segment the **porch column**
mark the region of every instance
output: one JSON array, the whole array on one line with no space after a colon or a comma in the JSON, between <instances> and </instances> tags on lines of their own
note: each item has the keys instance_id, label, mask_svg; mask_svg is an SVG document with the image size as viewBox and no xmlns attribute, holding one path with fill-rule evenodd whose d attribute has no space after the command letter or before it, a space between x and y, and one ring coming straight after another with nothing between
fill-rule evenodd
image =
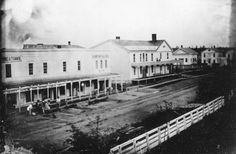
<instances>
[{"instance_id":1,"label":"porch column","mask_svg":"<svg viewBox=\"0 0 236 154\"><path fill-rule=\"evenodd\" d=\"M60 97L61 91L60 90L60 86L56 88L58 88L57 94L58 92L57 96Z\"/></svg>"},{"instance_id":2,"label":"porch column","mask_svg":"<svg viewBox=\"0 0 236 154\"><path fill-rule=\"evenodd\" d=\"M18 93L19 101L17 103L17 107L19 104L19 112L21 112L21 100L20 87L19 88Z\"/></svg>"},{"instance_id":3,"label":"porch column","mask_svg":"<svg viewBox=\"0 0 236 154\"><path fill-rule=\"evenodd\" d=\"M107 91L106 84L106 78L104 78L104 92L106 96L106 89Z\"/></svg>"},{"instance_id":4,"label":"porch column","mask_svg":"<svg viewBox=\"0 0 236 154\"><path fill-rule=\"evenodd\" d=\"M70 88L70 92L71 100L73 100L73 85L72 80L70 83L71 87Z\"/></svg>"},{"instance_id":5,"label":"porch column","mask_svg":"<svg viewBox=\"0 0 236 154\"><path fill-rule=\"evenodd\" d=\"M37 85L37 100L39 100L39 87Z\"/></svg>"},{"instance_id":6,"label":"porch column","mask_svg":"<svg viewBox=\"0 0 236 154\"><path fill-rule=\"evenodd\" d=\"M47 87L47 98L51 97L49 95L49 84Z\"/></svg>"},{"instance_id":7,"label":"porch column","mask_svg":"<svg viewBox=\"0 0 236 154\"><path fill-rule=\"evenodd\" d=\"M30 100L32 103L32 88L30 88Z\"/></svg>"},{"instance_id":8,"label":"porch column","mask_svg":"<svg viewBox=\"0 0 236 154\"><path fill-rule=\"evenodd\" d=\"M141 68L137 67L137 73L139 79L140 73L140 69Z\"/></svg>"},{"instance_id":9,"label":"porch column","mask_svg":"<svg viewBox=\"0 0 236 154\"><path fill-rule=\"evenodd\" d=\"M123 82L124 81L120 80L121 88L121 92L123 92Z\"/></svg>"},{"instance_id":10,"label":"porch column","mask_svg":"<svg viewBox=\"0 0 236 154\"><path fill-rule=\"evenodd\" d=\"M99 83L99 79L97 79L97 90L98 88L97 93L98 97L99 95L99 91L100 87Z\"/></svg>"},{"instance_id":11,"label":"porch column","mask_svg":"<svg viewBox=\"0 0 236 154\"><path fill-rule=\"evenodd\" d=\"M117 94L118 92L117 83L117 79L115 79L115 90Z\"/></svg>"},{"instance_id":12,"label":"porch column","mask_svg":"<svg viewBox=\"0 0 236 154\"><path fill-rule=\"evenodd\" d=\"M149 78L151 75L151 66L148 66L149 70Z\"/></svg>"},{"instance_id":13,"label":"porch column","mask_svg":"<svg viewBox=\"0 0 236 154\"><path fill-rule=\"evenodd\" d=\"M65 100L66 98L66 94L67 94L66 90L66 86L67 82L64 87L65 95Z\"/></svg>"},{"instance_id":14,"label":"porch column","mask_svg":"<svg viewBox=\"0 0 236 154\"><path fill-rule=\"evenodd\" d=\"M91 83L91 79L89 80L90 84L90 98L92 95L92 88L91 85L92 87Z\"/></svg>"},{"instance_id":15,"label":"porch column","mask_svg":"<svg viewBox=\"0 0 236 154\"><path fill-rule=\"evenodd\" d=\"M79 99L81 99L80 90L80 81L78 81L78 92L77 92L79 96Z\"/></svg>"},{"instance_id":16,"label":"porch column","mask_svg":"<svg viewBox=\"0 0 236 154\"><path fill-rule=\"evenodd\" d=\"M56 100L58 96L58 89L57 91L58 85L58 81L56 84Z\"/></svg>"}]
</instances>

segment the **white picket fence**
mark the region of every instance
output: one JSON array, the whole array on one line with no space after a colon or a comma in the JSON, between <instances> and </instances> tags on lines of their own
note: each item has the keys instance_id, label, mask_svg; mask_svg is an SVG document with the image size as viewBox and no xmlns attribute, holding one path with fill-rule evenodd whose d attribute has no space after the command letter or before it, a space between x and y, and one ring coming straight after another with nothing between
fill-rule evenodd
<instances>
[{"instance_id":1,"label":"white picket fence","mask_svg":"<svg viewBox=\"0 0 236 154\"><path fill-rule=\"evenodd\" d=\"M158 127L128 141L115 147L111 149L110 150L110 154L130 154L135 153L141 154L146 152L172 137L177 134L191 126L193 124L199 121L204 117L214 112L220 108L224 105L224 98L225 97L221 96L204 105L201 106L170 121Z\"/></svg>"}]
</instances>

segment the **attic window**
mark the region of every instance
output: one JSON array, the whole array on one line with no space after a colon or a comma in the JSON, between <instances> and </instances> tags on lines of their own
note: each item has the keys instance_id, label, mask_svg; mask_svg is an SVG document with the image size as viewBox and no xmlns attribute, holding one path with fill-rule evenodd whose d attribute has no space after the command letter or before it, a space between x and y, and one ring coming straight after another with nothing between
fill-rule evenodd
<instances>
[{"instance_id":1,"label":"attic window","mask_svg":"<svg viewBox=\"0 0 236 154\"><path fill-rule=\"evenodd\" d=\"M165 45L163 45L163 48L165 48Z\"/></svg>"}]
</instances>

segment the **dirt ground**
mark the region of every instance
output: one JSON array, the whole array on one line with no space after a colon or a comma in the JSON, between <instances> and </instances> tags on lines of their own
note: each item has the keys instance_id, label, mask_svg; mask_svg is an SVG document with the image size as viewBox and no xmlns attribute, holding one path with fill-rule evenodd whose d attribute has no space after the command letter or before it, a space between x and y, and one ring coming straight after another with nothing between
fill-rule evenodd
<instances>
[{"instance_id":1,"label":"dirt ground","mask_svg":"<svg viewBox=\"0 0 236 154\"><path fill-rule=\"evenodd\" d=\"M131 91L110 96L108 100L89 106L78 103L77 107L62 110L54 113L55 117L50 114L46 116L41 115L31 116L27 116L26 113L18 113L16 112L10 116L11 121L10 129L8 133L8 139L20 144L26 145L30 147L37 146L45 144L53 146L56 149L61 149L67 146L64 142L70 136L70 132L67 131L71 129L72 124L85 132L89 132L96 127L96 117L100 116L100 124L99 128L102 134L110 134L121 128L126 127L139 122L153 113L159 110L160 106L164 107L165 103L162 101L172 102L174 108L184 106L193 102L195 99L198 87L198 82L201 80L206 80L208 76L203 76L205 77L189 79L181 81L160 87L156 87L135 91Z\"/></svg>"}]
</instances>

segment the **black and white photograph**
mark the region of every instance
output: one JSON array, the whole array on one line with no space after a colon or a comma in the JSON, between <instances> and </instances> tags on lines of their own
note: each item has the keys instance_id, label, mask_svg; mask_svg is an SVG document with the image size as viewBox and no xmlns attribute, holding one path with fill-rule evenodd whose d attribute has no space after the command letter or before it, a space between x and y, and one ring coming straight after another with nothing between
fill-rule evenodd
<instances>
[{"instance_id":1,"label":"black and white photograph","mask_svg":"<svg viewBox=\"0 0 236 154\"><path fill-rule=\"evenodd\" d=\"M236 0L4 0L0 2L1 12L1 43L0 60L1 65L0 100L0 154L7 154L236 154Z\"/></svg>"}]
</instances>

